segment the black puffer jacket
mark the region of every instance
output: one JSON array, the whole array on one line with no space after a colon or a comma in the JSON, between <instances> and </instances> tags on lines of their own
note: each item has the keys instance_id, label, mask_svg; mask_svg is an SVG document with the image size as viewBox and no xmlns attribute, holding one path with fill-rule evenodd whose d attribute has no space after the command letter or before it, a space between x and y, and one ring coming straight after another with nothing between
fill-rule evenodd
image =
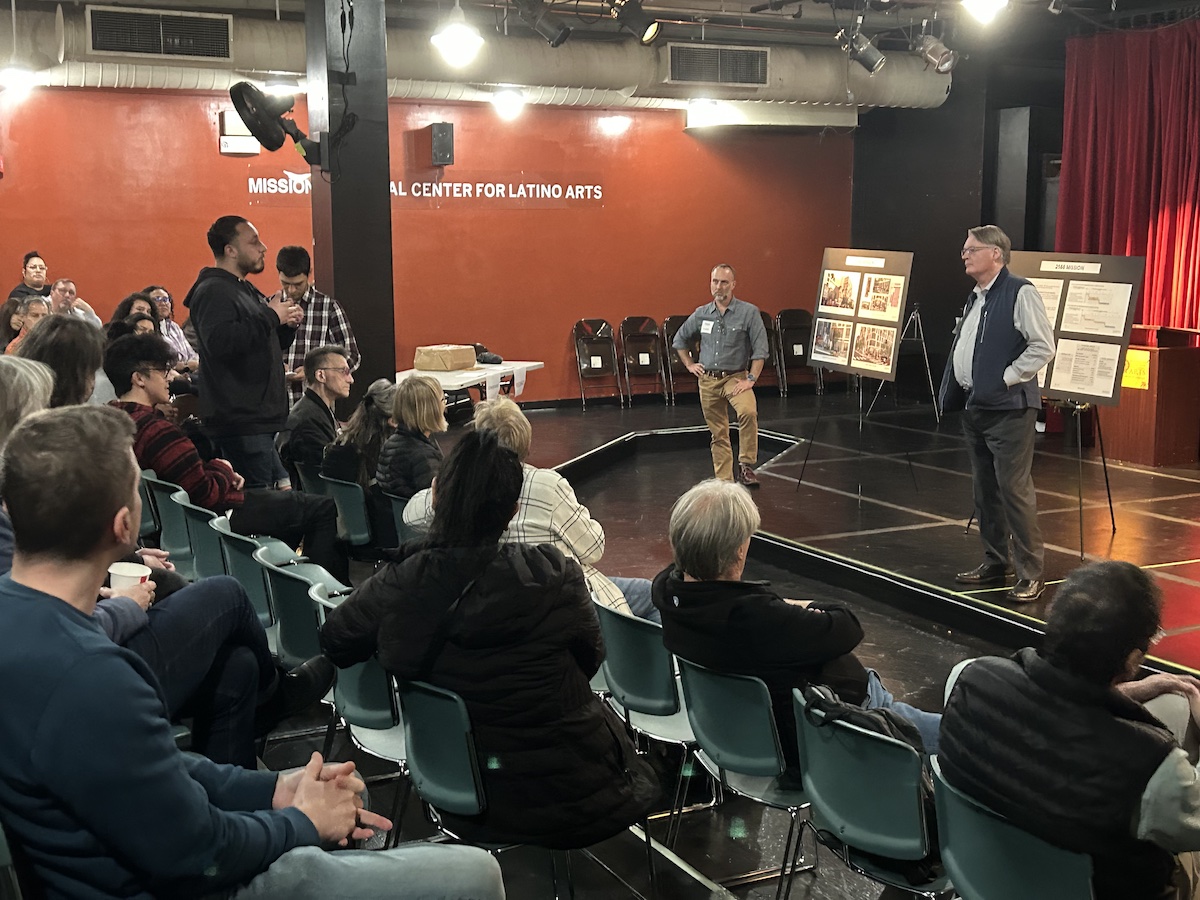
<instances>
[{"instance_id":1,"label":"black puffer jacket","mask_svg":"<svg viewBox=\"0 0 1200 900\"><path fill-rule=\"evenodd\" d=\"M419 432L401 425L387 440L380 451L376 479L383 492L408 500L417 492L430 487L433 479L438 473L443 457L441 450L435 441Z\"/></svg>"},{"instance_id":2,"label":"black puffer jacket","mask_svg":"<svg viewBox=\"0 0 1200 900\"><path fill-rule=\"evenodd\" d=\"M444 614L470 580L479 576L452 616L445 645L426 680L462 695L471 716L488 808L482 816L466 819L446 815L447 826L470 841L531 843L554 848L583 847L610 837L643 818L659 793L651 768L638 757L619 719L589 690L589 678L598 670L604 651L598 623L580 567L551 546L508 544L501 546L420 550L402 561L385 566L329 615L322 637L326 651L339 666L353 665L375 653L386 669L403 678L414 678Z\"/></svg>"}]
</instances>

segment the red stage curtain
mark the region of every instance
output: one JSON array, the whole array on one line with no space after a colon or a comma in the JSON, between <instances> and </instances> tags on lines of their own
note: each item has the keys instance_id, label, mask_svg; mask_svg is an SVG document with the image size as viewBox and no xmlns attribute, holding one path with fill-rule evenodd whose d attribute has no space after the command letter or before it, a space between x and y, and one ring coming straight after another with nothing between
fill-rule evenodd
<instances>
[{"instance_id":1,"label":"red stage curtain","mask_svg":"<svg viewBox=\"0 0 1200 900\"><path fill-rule=\"evenodd\" d=\"M1147 258L1145 283L1137 319L1141 324L1200 328L1200 22L1191 21L1159 29L1105 33L1068 41L1063 161L1056 238L1057 251L1142 256Z\"/></svg>"}]
</instances>

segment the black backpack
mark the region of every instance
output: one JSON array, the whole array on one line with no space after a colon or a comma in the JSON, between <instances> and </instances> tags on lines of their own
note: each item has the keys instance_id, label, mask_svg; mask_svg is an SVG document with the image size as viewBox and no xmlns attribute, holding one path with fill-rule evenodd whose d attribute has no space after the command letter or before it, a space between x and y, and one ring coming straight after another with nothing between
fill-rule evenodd
<instances>
[{"instance_id":1,"label":"black backpack","mask_svg":"<svg viewBox=\"0 0 1200 900\"><path fill-rule=\"evenodd\" d=\"M843 702L828 686L809 684L803 691L806 702L804 714L808 722L816 727L826 727L834 721L843 721L867 731L884 735L912 746L919 754L921 761L920 793L930 848L929 854L921 860L901 860L879 857L863 852L862 855L900 874L914 886L925 884L941 874L942 870L938 847L936 815L931 767L920 733L912 722L889 708L867 709Z\"/></svg>"}]
</instances>

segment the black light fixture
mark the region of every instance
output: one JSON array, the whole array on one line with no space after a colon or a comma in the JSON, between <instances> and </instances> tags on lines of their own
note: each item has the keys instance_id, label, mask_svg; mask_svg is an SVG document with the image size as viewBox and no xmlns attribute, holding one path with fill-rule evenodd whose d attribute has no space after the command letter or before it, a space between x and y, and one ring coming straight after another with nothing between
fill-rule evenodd
<instances>
[{"instance_id":1,"label":"black light fixture","mask_svg":"<svg viewBox=\"0 0 1200 900\"><path fill-rule=\"evenodd\" d=\"M610 15L618 24L638 37L640 43L646 46L651 45L661 32L661 24L643 10L639 0L606 0L610 6Z\"/></svg>"},{"instance_id":2,"label":"black light fixture","mask_svg":"<svg viewBox=\"0 0 1200 900\"><path fill-rule=\"evenodd\" d=\"M851 34L847 34L845 29L840 30L836 35L837 39L852 60L858 63L872 75L876 74L886 62L886 56L864 36L859 28L862 20Z\"/></svg>"},{"instance_id":3,"label":"black light fixture","mask_svg":"<svg viewBox=\"0 0 1200 900\"><path fill-rule=\"evenodd\" d=\"M545 39L552 48L556 48L565 42L571 35L571 28L563 22L561 18L552 12L543 0L514 0L514 4L520 16L534 31Z\"/></svg>"},{"instance_id":4,"label":"black light fixture","mask_svg":"<svg viewBox=\"0 0 1200 900\"><path fill-rule=\"evenodd\" d=\"M951 72L959 62L960 55L957 51L949 50L942 41L930 34L923 34L916 39L913 50L919 56L930 66L934 67L938 73L947 74Z\"/></svg>"},{"instance_id":5,"label":"black light fixture","mask_svg":"<svg viewBox=\"0 0 1200 900\"><path fill-rule=\"evenodd\" d=\"M274 151L283 146L286 137L291 137L299 153L312 165L321 165L320 143L308 139L306 134L298 127L293 119L284 116L294 108L294 95L268 96L250 82L238 82L230 88L229 93L236 111L247 128L266 150Z\"/></svg>"}]
</instances>

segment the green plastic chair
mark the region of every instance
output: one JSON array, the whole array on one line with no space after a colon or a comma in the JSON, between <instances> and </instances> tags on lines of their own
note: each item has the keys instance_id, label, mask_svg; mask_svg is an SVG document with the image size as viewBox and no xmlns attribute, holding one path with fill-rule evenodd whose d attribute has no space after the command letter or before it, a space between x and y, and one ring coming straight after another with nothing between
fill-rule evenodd
<instances>
[{"instance_id":1,"label":"green plastic chair","mask_svg":"<svg viewBox=\"0 0 1200 900\"><path fill-rule=\"evenodd\" d=\"M934 897L952 888L944 871L920 886L911 884L900 871L903 866L889 867L878 861L878 857L910 861L923 860L932 850L921 794L922 757L913 747L899 740L840 721L824 723L824 713L808 707L800 690L794 689L793 694L804 789L812 803L810 822L819 839L836 852L850 868L876 881L925 897Z\"/></svg>"},{"instance_id":2,"label":"green plastic chair","mask_svg":"<svg viewBox=\"0 0 1200 900\"><path fill-rule=\"evenodd\" d=\"M160 527L159 548L170 554L170 559L179 575L189 581L195 580L194 558L187 524L182 507L172 499L173 495L181 491L182 487L149 475L144 472L141 478L152 496Z\"/></svg>"},{"instance_id":3,"label":"green plastic chair","mask_svg":"<svg viewBox=\"0 0 1200 900\"><path fill-rule=\"evenodd\" d=\"M221 545L226 572L237 580L246 591L263 627L270 629L276 620L271 606L265 570L254 558L254 553L260 549L264 549L269 562L274 565L287 565L307 561L284 542L272 537L246 536L233 532L227 516L216 516L208 524L216 532Z\"/></svg>"},{"instance_id":4,"label":"green plastic chair","mask_svg":"<svg viewBox=\"0 0 1200 900\"><path fill-rule=\"evenodd\" d=\"M338 510L338 538L352 547L366 547L372 543L372 536L364 491L359 483L339 480L322 475L321 479L325 484L329 495L333 497Z\"/></svg>"},{"instance_id":5,"label":"green plastic chair","mask_svg":"<svg viewBox=\"0 0 1200 900\"><path fill-rule=\"evenodd\" d=\"M409 500L385 493L384 495L389 501L391 508L399 545L403 545L406 541L418 540L423 537L423 532L405 523L402 516Z\"/></svg>"},{"instance_id":6,"label":"green plastic chair","mask_svg":"<svg viewBox=\"0 0 1200 900\"><path fill-rule=\"evenodd\" d=\"M348 593L351 588L340 583L321 566L310 563L280 566L271 562L269 548L260 548L252 554L267 576L271 607L275 614L277 635L275 651L286 668L292 668L321 653L318 631L319 625L317 613L309 596L309 588L315 584L324 584L330 596Z\"/></svg>"},{"instance_id":7,"label":"green plastic chair","mask_svg":"<svg viewBox=\"0 0 1200 900\"><path fill-rule=\"evenodd\" d=\"M208 524L217 516L212 511L192 504L186 491L180 490L172 495L172 500L182 509L189 538L193 553L193 577L198 579L227 574L219 537L216 531Z\"/></svg>"},{"instance_id":8,"label":"green plastic chair","mask_svg":"<svg viewBox=\"0 0 1200 900\"><path fill-rule=\"evenodd\" d=\"M294 463L300 478L301 488L305 493L321 496L328 496L329 492L320 474L319 469L307 464Z\"/></svg>"},{"instance_id":9,"label":"green plastic chair","mask_svg":"<svg viewBox=\"0 0 1200 900\"><path fill-rule=\"evenodd\" d=\"M145 476L155 477L153 470L144 470L139 481L139 492L142 503L142 513L139 528L139 538L143 539L157 533L160 527L158 522L156 509L146 481Z\"/></svg>"},{"instance_id":10,"label":"green plastic chair","mask_svg":"<svg viewBox=\"0 0 1200 900\"><path fill-rule=\"evenodd\" d=\"M1092 867L1090 857L1053 846L1018 827L949 784L944 778L935 755L931 760L934 778L940 849L943 862L958 894L967 900L1092 900Z\"/></svg>"},{"instance_id":11,"label":"green plastic chair","mask_svg":"<svg viewBox=\"0 0 1200 900\"><path fill-rule=\"evenodd\" d=\"M399 680L398 687L408 753L408 768L413 785L424 802L430 806L459 816L474 816L485 812L486 804L469 715L464 700L455 693L423 682Z\"/></svg>"},{"instance_id":12,"label":"green plastic chair","mask_svg":"<svg viewBox=\"0 0 1200 900\"><path fill-rule=\"evenodd\" d=\"M716 672L677 656L687 712L698 746L694 757L725 788L735 794L788 813L791 821L779 868L780 881L776 893L776 898L789 895L793 877L797 872L813 870L812 864L800 866L803 831L796 835L801 813L808 812L810 800L805 791L780 783L785 766L773 715L770 696L766 685L758 678Z\"/></svg>"}]
</instances>

